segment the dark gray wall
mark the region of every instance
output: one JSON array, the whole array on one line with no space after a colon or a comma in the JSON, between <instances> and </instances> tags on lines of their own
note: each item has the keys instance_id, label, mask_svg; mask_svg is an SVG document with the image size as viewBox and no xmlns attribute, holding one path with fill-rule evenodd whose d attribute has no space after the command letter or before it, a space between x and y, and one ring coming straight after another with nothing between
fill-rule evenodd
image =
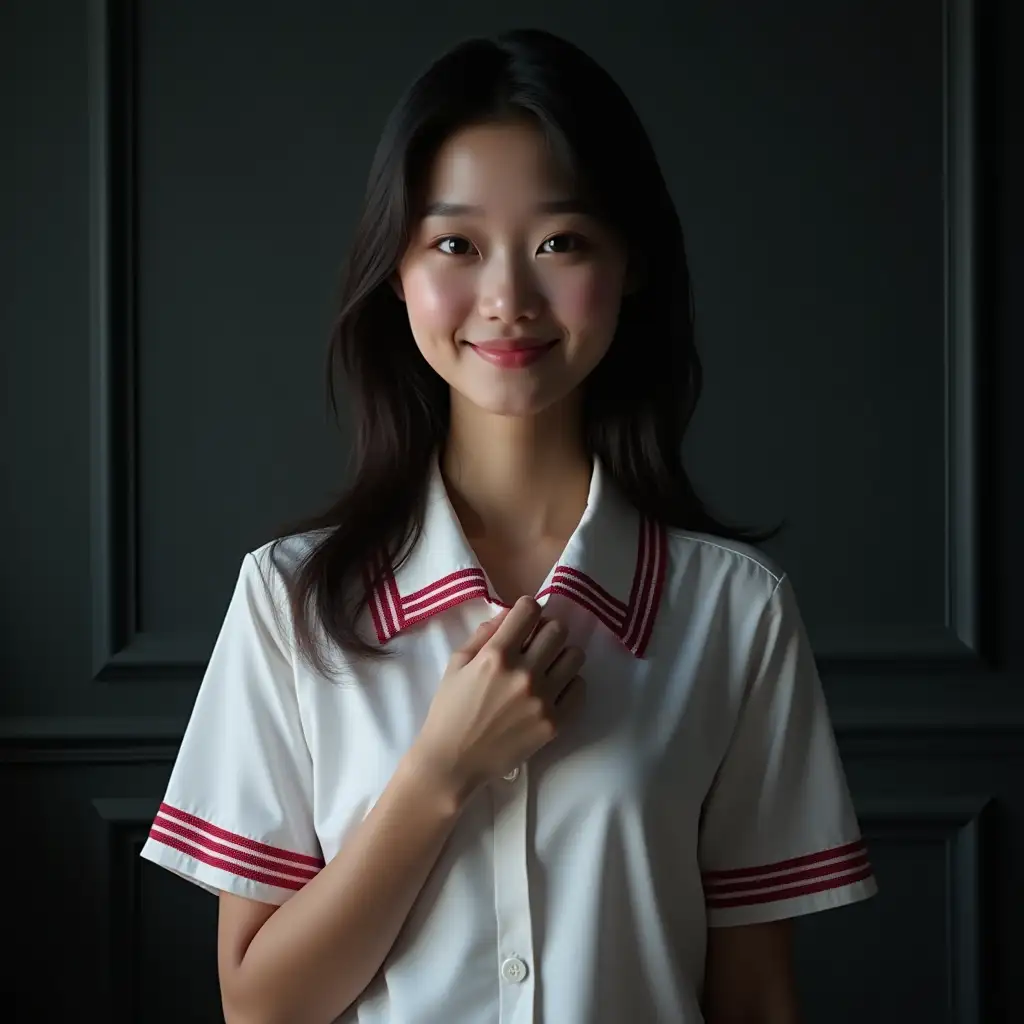
<instances>
[{"instance_id":1,"label":"dark gray wall","mask_svg":"<svg viewBox=\"0 0 1024 1024\"><path fill-rule=\"evenodd\" d=\"M215 900L137 859L241 557L284 518L312 509L340 482L346 449L323 424L320 369L335 280L376 136L401 87L433 56L459 37L517 23L543 25L578 41L617 75L651 130L687 230L708 388L688 446L699 481L723 511L745 521L789 520L789 531L771 550L791 572L808 622L882 890L876 901L807 919L801 927L801 975L811 1022L1006 1022L1024 1020L1024 900L1024 597L1014 579L1024 572L1024 461L1011 439L1024 436L1021 274L1024 21L1019 3L960 0L790 0L774 4L523 2L396 4L21 0L0 5L3 459L0 774L8 951L0 968L5 1020L219 1021L214 960Z\"/></svg>"}]
</instances>

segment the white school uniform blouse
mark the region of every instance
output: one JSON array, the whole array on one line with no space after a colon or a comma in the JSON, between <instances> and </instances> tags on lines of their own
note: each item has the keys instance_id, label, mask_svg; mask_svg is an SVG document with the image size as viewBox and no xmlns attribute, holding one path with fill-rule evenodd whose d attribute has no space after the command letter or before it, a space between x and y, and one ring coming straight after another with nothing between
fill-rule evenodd
<instances>
[{"instance_id":1,"label":"white school uniform blouse","mask_svg":"<svg viewBox=\"0 0 1024 1024\"><path fill-rule=\"evenodd\" d=\"M537 597L587 652L585 704L547 747L478 791L465 808L379 974L337 1021L376 1024L619 1024L623 1021L699 1024L707 928L770 921L848 904L874 895L876 886L846 784L810 646L787 577L752 547L660 526L640 517L595 460L586 512ZM141 855L212 890L280 905L317 874L365 818L420 729L451 652L500 607L454 515L435 460L423 536L406 562L374 595L363 624L368 634L397 654L383 663L345 663L335 678L314 676L293 654L283 579L316 538L288 538L271 564L266 545L245 557L162 803Z\"/></svg>"}]
</instances>

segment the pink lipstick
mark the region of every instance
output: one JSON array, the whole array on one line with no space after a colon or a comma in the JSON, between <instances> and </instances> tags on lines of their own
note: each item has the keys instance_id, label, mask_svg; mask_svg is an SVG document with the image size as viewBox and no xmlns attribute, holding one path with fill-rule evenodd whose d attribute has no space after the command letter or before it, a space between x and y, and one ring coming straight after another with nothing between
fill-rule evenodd
<instances>
[{"instance_id":1,"label":"pink lipstick","mask_svg":"<svg viewBox=\"0 0 1024 1024\"><path fill-rule=\"evenodd\" d=\"M480 357L497 366L510 369L526 367L543 358L557 343L557 339L552 341L530 338L520 338L518 339L497 339L477 343L467 342Z\"/></svg>"}]
</instances>

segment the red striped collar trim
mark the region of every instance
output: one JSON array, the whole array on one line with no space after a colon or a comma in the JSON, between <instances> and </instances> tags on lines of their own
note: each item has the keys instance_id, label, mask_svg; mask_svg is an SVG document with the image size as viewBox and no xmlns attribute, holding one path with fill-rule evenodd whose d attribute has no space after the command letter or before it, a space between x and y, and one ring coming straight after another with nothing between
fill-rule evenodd
<instances>
[{"instance_id":1,"label":"red striped collar trim","mask_svg":"<svg viewBox=\"0 0 1024 1024\"><path fill-rule=\"evenodd\" d=\"M549 576L547 583L536 596L539 601L551 594L559 594L585 609L606 626L635 657L642 658L651 635L663 592L667 558L667 531L663 525L634 514L639 529L636 563L628 599L624 601L610 592L581 567L559 563ZM365 576L370 593L369 608L378 642L383 644L407 628L469 600L481 598L496 606L509 607L489 590L483 570L477 567L463 568L447 573L425 587L403 595L392 569L381 564L378 569L380 583L374 588L371 582L375 574L368 566Z\"/></svg>"}]
</instances>

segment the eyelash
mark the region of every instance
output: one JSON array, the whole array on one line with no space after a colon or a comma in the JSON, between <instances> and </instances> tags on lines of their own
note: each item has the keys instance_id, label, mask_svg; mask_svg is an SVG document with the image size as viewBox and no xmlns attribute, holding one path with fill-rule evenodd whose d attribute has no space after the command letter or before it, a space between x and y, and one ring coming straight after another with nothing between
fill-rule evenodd
<instances>
[{"instance_id":1,"label":"eyelash","mask_svg":"<svg viewBox=\"0 0 1024 1024\"><path fill-rule=\"evenodd\" d=\"M562 232L546 239L542 246L547 244L556 239L568 238L572 240L573 249L568 252L558 253L545 253L549 255L572 255L583 251L587 246L587 241L580 236L570 232ZM449 235L438 239L431 247L449 256L465 256L471 254L465 253L456 253L446 252L440 248L443 243L450 241L464 241L468 244L473 245L466 237L455 235Z\"/></svg>"}]
</instances>

